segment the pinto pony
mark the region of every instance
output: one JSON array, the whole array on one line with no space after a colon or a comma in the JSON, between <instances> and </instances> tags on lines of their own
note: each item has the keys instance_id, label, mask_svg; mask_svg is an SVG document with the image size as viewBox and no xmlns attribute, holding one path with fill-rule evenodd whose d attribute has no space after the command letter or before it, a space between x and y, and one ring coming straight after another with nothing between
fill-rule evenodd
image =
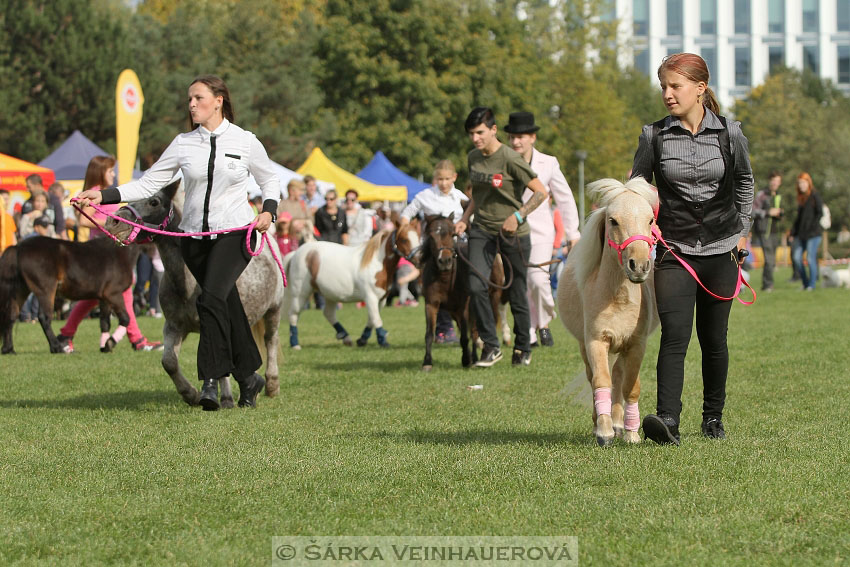
<instances>
[{"instance_id":1,"label":"pinto pony","mask_svg":"<svg viewBox=\"0 0 850 567\"><path fill-rule=\"evenodd\" d=\"M30 292L34 293L39 302L38 320L47 339L51 353L65 352L64 346L55 335L51 326L55 300L57 293L70 300L99 299L103 308L107 306L116 312L120 326L112 338L114 342L120 339L130 319L125 307L122 293L132 284L133 271L139 251L137 247L121 248L107 238L98 238L82 243L38 236L25 239L17 245L7 248L0 259L0 335L3 339L2 354L14 353L12 332L14 323L21 306ZM109 332L109 309L102 308L101 332Z\"/></svg>"},{"instance_id":2,"label":"pinto pony","mask_svg":"<svg viewBox=\"0 0 850 567\"><path fill-rule=\"evenodd\" d=\"M199 394L182 373L179 363L181 345L189 333L201 331L196 302L201 290L182 258L180 237L154 234L142 230L137 237L150 237L159 250L165 270L159 290L159 300L164 316L162 365L172 380L178 392L186 403L193 405L199 404ZM244 310L265 361L266 395L272 397L279 392L278 354L279 348L278 331L284 292L281 274L270 250L265 247L260 255L253 257L238 279L236 284ZM168 232L177 232L181 217L179 207L174 201L183 195L177 192L180 181L170 184L152 196L121 208L115 215L150 227L161 227ZM114 235L123 241L135 230L129 225L110 218L105 227ZM232 408L234 404L228 376L219 380L222 407ZM277 247L275 240L270 238L269 246Z\"/></svg>"},{"instance_id":3,"label":"pinto pony","mask_svg":"<svg viewBox=\"0 0 850 567\"><path fill-rule=\"evenodd\" d=\"M658 199L655 189L641 177L623 184L613 179L602 179L588 185L589 195L601 205L588 220L580 240L569 255L558 287L557 300L559 313L566 328L578 340L588 379L593 390L595 435L599 446L611 445L615 436L622 436L627 443L640 443L638 432L640 421L638 402L640 390L639 371L646 347L647 338L659 323L655 301L651 254L655 240L652 234Z\"/></svg>"},{"instance_id":4,"label":"pinto pony","mask_svg":"<svg viewBox=\"0 0 850 567\"><path fill-rule=\"evenodd\" d=\"M336 318L336 303L365 302L368 313L368 322L356 344L365 347L374 328L378 344L383 347L389 347L380 314L380 308L393 281L399 260L404 257L409 258L419 249L419 235L413 226L408 224L391 231L380 231L367 242L355 247L321 241L306 243L283 259L289 285L285 301L285 311L289 316L291 348L300 348L297 325L300 312L314 291L320 292L325 298L324 316L336 331L336 337L349 347L352 343L349 334Z\"/></svg>"}]
</instances>

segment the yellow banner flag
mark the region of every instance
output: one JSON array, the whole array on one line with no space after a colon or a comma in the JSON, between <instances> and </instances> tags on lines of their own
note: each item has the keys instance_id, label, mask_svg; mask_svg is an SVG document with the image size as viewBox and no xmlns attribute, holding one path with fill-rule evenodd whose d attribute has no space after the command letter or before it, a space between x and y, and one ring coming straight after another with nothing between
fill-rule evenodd
<instances>
[{"instance_id":1,"label":"yellow banner flag","mask_svg":"<svg viewBox=\"0 0 850 567\"><path fill-rule=\"evenodd\" d=\"M117 182L121 184L131 181L138 148L139 130L142 117L144 98L139 80L135 72L130 69L125 69L119 76L116 88L116 137L118 169Z\"/></svg>"}]
</instances>

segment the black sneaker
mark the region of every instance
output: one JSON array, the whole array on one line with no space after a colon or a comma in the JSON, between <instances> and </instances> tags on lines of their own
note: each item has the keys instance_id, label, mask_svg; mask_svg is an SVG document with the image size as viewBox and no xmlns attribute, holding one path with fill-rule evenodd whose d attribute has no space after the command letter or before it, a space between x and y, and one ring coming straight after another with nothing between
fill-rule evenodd
<instances>
[{"instance_id":1,"label":"black sneaker","mask_svg":"<svg viewBox=\"0 0 850 567\"><path fill-rule=\"evenodd\" d=\"M712 417L704 419L701 426L702 433L704 437L715 439L725 439L725 431L722 422L719 418Z\"/></svg>"},{"instance_id":2,"label":"black sneaker","mask_svg":"<svg viewBox=\"0 0 850 567\"><path fill-rule=\"evenodd\" d=\"M550 347L554 345L554 343L550 329L544 328L539 330L540 341L541 345L546 347Z\"/></svg>"},{"instance_id":3,"label":"black sneaker","mask_svg":"<svg viewBox=\"0 0 850 567\"><path fill-rule=\"evenodd\" d=\"M485 345L482 351L482 356L474 365L478 367L488 367L493 366L497 362L501 360L503 355L498 347L490 347Z\"/></svg>"},{"instance_id":4,"label":"black sneaker","mask_svg":"<svg viewBox=\"0 0 850 567\"><path fill-rule=\"evenodd\" d=\"M666 415L660 416L653 414L648 414L644 419L642 425L645 439L647 438L659 444L667 444L680 445L680 436L678 428L678 424L672 416Z\"/></svg>"},{"instance_id":5,"label":"black sneaker","mask_svg":"<svg viewBox=\"0 0 850 567\"><path fill-rule=\"evenodd\" d=\"M531 361L531 352L525 352L515 349L512 355L512 365L515 366L521 366L519 365L529 366Z\"/></svg>"}]
</instances>

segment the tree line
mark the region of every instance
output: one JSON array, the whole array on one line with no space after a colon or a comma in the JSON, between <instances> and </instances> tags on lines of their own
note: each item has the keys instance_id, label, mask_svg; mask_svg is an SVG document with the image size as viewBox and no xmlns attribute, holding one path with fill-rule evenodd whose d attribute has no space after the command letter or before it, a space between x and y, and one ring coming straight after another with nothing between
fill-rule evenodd
<instances>
[{"instance_id":1,"label":"tree line","mask_svg":"<svg viewBox=\"0 0 850 567\"><path fill-rule=\"evenodd\" d=\"M471 108L478 105L492 106L502 127L511 111L528 110L537 116L539 149L558 156L570 181L576 185L577 149L586 150L585 178L624 177L630 167L641 126L665 115L656 79L617 66L616 22L605 17L611 10L607 0L183 0L145 0L133 8L118 0L0 0L0 152L39 162L76 128L108 151L114 151L114 86L120 70L131 67L138 74L146 97L139 150L142 169L153 163L177 132L187 130L186 89L193 76L211 72L222 76L231 88L238 124L257 133L274 161L296 168L317 145L343 167L356 171L379 149L404 171L428 180L438 159L452 159L463 176L469 144L462 123ZM727 111L741 121L749 141L757 188L765 184L768 171L779 168L786 176L784 190L790 193L798 171L809 171L831 208L836 226L850 218L850 197L845 189L850 158L850 102L835 87L812 76L786 70L775 74Z\"/></svg>"}]
</instances>

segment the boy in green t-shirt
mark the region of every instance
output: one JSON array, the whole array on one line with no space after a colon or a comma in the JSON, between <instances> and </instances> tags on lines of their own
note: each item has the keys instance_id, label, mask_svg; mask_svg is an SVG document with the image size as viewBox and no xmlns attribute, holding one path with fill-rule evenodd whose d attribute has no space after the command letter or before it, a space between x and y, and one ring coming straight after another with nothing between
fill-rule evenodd
<instances>
[{"instance_id":1,"label":"boy in green t-shirt","mask_svg":"<svg viewBox=\"0 0 850 567\"><path fill-rule=\"evenodd\" d=\"M466 117L465 128L475 148L468 156L469 177L472 184L472 197L461 221L455 225L458 235L469 227L469 256L472 267L469 278L472 311L476 319L479 335L485 344L481 358L475 366L490 367L502 358L488 291L488 280L496 253L500 250L504 262L511 264L504 269L512 283L508 291L514 322L515 346L512 358L512 365L530 365L530 319L527 297L526 266L530 251L529 229L525 221L529 213L546 200L547 193L536 174L519 154L499 141L497 137L497 128L492 110L486 107L477 107ZM522 196L526 187L534 192L531 198L523 205ZM469 219L474 213L474 223L469 225Z\"/></svg>"}]
</instances>

